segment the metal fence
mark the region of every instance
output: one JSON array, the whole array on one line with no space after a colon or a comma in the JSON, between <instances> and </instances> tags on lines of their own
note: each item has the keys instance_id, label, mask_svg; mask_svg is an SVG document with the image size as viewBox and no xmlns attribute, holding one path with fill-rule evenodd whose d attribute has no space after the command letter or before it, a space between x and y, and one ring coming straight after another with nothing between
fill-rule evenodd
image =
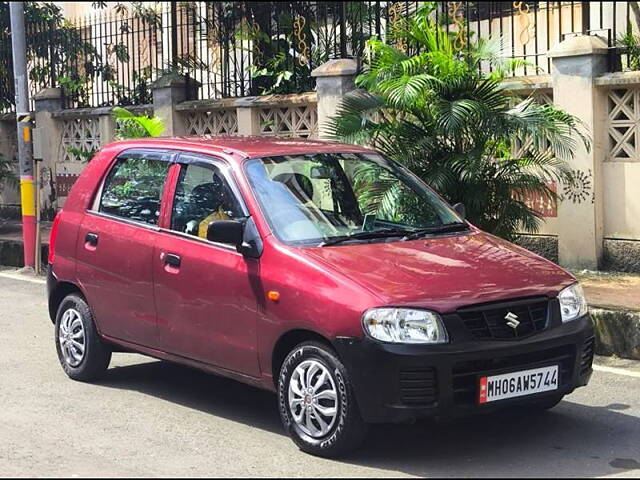
<instances>
[{"instance_id":1,"label":"metal fence","mask_svg":"<svg viewBox=\"0 0 640 480\"><path fill-rule=\"evenodd\" d=\"M373 34L393 42L390 30L401 18L412 15L420 2L362 1L356 2L159 2L157 6L106 10L63 26L46 24L28 25L29 71L32 93L46 86L63 87L66 108L90 106L130 105L151 103L151 83L164 73L173 72L187 76L189 97L203 99L309 91L315 87L310 71L326 60L339 57L361 57L366 40ZM502 36L507 56L526 60L528 64L515 73L525 75L545 73L551 69L546 52L570 33L599 34L608 41L612 54L612 69L621 69L620 58L627 68L640 68L640 49L638 2L436 2L435 19L455 36L460 49L482 38ZM0 32L0 111L11 111L13 81L10 75L10 44L8 32ZM625 48L620 48L622 37L627 33Z\"/></svg>"}]
</instances>

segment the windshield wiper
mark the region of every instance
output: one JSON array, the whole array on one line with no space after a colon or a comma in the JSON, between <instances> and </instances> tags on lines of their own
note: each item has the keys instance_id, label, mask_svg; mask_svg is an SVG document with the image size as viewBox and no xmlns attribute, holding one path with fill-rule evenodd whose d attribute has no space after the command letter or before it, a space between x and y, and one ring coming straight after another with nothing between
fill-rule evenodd
<instances>
[{"instance_id":1,"label":"windshield wiper","mask_svg":"<svg viewBox=\"0 0 640 480\"><path fill-rule=\"evenodd\" d=\"M403 237L403 241L416 239L429 234L434 234L445 233L468 230L470 228L466 222L451 222L439 226L429 227L414 231Z\"/></svg>"},{"instance_id":2,"label":"windshield wiper","mask_svg":"<svg viewBox=\"0 0 640 480\"><path fill-rule=\"evenodd\" d=\"M326 240L319 244L320 247L334 245L352 240L361 240L390 237L406 235L411 230L386 228L370 231L366 231L358 232L347 235L336 237Z\"/></svg>"}]
</instances>

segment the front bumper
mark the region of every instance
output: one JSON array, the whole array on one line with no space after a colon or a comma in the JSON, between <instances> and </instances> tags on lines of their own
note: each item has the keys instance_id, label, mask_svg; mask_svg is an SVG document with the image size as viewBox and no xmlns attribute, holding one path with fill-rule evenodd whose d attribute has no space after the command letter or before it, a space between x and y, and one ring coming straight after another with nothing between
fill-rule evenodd
<instances>
[{"instance_id":1,"label":"front bumper","mask_svg":"<svg viewBox=\"0 0 640 480\"><path fill-rule=\"evenodd\" d=\"M424 417L450 417L492 411L508 405L525 404L532 401L570 393L576 388L587 384L592 372L594 333L591 318L587 315L579 319L565 324L559 324L526 338L510 340L465 340L442 345L412 345L386 344L369 339L337 338L335 346L349 373L363 419L370 423L402 422ZM506 373L555 364L559 364L559 390L478 405L478 376Z\"/></svg>"}]
</instances>

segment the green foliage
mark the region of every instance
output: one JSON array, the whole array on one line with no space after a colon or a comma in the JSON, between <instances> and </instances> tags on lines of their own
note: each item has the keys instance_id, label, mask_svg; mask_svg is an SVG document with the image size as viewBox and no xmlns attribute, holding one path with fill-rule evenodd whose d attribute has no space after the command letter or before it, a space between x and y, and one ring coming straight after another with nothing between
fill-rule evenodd
<instances>
[{"instance_id":1,"label":"green foliage","mask_svg":"<svg viewBox=\"0 0 640 480\"><path fill-rule=\"evenodd\" d=\"M504 59L500 40L479 41L460 50L455 47L454 34L449 34L432 20L430 14L433 2L422 4L415 16L400 24L391 37L408 48L401 50L374 37L368 40L364 72L355 81L361 89L347 96L331 126L333 136L343 141L372 145L389 157L404 165L434 188L451 203L464 202L470 222L485 230L511 240L518 231L538 231L542 215L527 206L524 200L529 196L538 196L555 201L557 196L548 186L549 181L561 181L568 176L567 162L577 147L576 137L588 147L590 141L582 134L579 120L550 105L542 105L529 98L523 100L511 97L501 88L500 79L523 63ZM393 203L403 203L402 192L390 190L383 179L371 178L357 188L360 194L372 197L369 201L392 208ZM488 75L480 73L480 63L492 66L493 73ZM515 148L516 139L527 140L519 150ZM410 56L406 51L419 53Z\"/></svg>"},{"instance_id":2,"label":"green foliage","mask_svg":"<svg viewBox=\"0 0 640 480\"><path fill-rule=\"evenodd\" d=\"M628 69L635 71L640 70L640 37L633 34L632 31L630 23L626 33L620 35L616 40L616 46L624 49L628 59Z\"/></svg>"},{"instance_id":3,"label":"green foliage","mask_svg":"<svg viewBox=\"0 0 640 480\"><path fill-rule=\"evenodd\" d=\"M112 113L113 116L116 121L115 138L121 140L135 138L157 137L161 135L165 129L164 123L157 117L149 117L145 115L136 115L122 107L114 107ZM68 147L67 151L79 158L82 161L87 162L91 160L97 152L97 148L89 150L73 147Z\"/></svg>"},{"instance_id":4,"label":"green foliage","mask_svg":"<svg viewBox=\"0 0 640 480\"><path fill-rule=\"evenodd\" d=\"M269 35L254 25L246 24L244 33L242 28L237 36L240 40L251 40L257 54L255 63L248 67L251 77L255 79L258 91L261 95L293 93L307 91L312 89L310 62L313 62L310 43L311 33L313 26L305 23L302 30L308 49L303 51L294 30L294 16L292 11L280 11L275 13L279 25L278 32ZM314 49L313 53L317 54L318 49ZM270 16L272 12L263 12ZM275 8L282 8L276 5Z\"/></svg>"},{"instance_id":5,"label":"green foliage","mask_svg":"<svg viewBox=\"0 0 640 480\"><path fill-rule=\"evenodd\" d=\"M117 139L141 138L146 137L157 137L161 135L165 128L165 126L161 119L157 117L149 117L145 115L135 115L131 112L121 107L114 107L112 112L116 122L116 130L115 134Z\"/></svg>"},{"instance_id":6,"label":"green foliage","mask_svg":"<svg viewBox=\"0 0 640 480\"><path fill-rule=\"evenodd\" d=\"M29 69L29 77L32 83L39 88L46 86L60 86L70 101L80 106L86 106L88 102L87 92L90 81L98 75L108 74L108 67L92 43L82 39L79 30L63 18L61 8L56 4L49 2L24 2L25 22L28 33L27 38L27 52L28 62L39 58L47 61L34 62L34 67ZM15 96L13 78L12 62L0 66L0 109L12 107ZM0 46L7 49L7 57L10 61L10 44L9 39L10 23L8 2L0 2L0 35L5 45Z\"/></svg>"},{"instance_id":7,"label":"green foliage","mask_svg":"<svg viewBox=\"0 0 640 480\"><path fill-rule=\"evenodd\" d=\"M73 155L79 158L81 161L86 162L90 161L97 152L98 151L97 147L90 150L85 150L80 148L72 147L67 147L67 151Z\"/></svg>"}]
</instances>

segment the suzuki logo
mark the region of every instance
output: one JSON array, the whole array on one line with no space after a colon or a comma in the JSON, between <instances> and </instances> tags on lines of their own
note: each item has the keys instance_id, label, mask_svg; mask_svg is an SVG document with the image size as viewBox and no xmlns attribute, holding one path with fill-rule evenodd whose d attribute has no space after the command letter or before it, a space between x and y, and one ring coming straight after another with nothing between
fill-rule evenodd
<instances>
[{"instance_id":1,"label":"suzuki logo","mask_svg":"<svg viewBox=\"0 0 640 480\"><path fill-rule=\"evenodd\" d=\"M504 319L506 320L506 324L515 330L519 326L520 322L517 320L518 316L512 312L508 312L505 316Z\"/></svg>"}]
</instances>

